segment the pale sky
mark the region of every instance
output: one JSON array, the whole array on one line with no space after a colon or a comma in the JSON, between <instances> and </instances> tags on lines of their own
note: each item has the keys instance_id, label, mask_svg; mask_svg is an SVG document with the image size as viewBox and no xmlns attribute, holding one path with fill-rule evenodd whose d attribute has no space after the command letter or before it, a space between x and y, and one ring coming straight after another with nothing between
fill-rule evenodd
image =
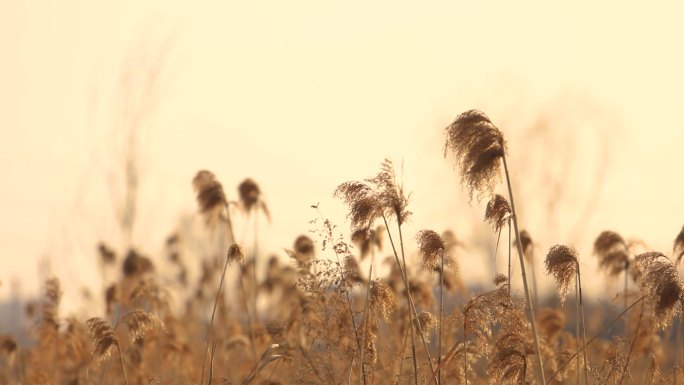
<instances>
[{"instance_id":1,"label":"pale sky","mask_svg":"<svg viewBox=\"0 0 684 385\"><path fill-rule=\"evenodd\" d=\"M404 165L405 183L412 196L413 219L406 231L411 234L422 228L453 229L466 239L481 229L482 205L469 209L456 172L443 157L443 130L457 114L473 107L485 111L506 135L520 197L521 215L543 251L555 243L576 241L586 267L597 265L590 253L591 240L603 229L611 228L628 237L640 237L653 248L668 253L684 221L683 181L677 168L684 139L684 53L682 49L684 6L680 1L631 2L467 1L422 2L370 1L21 1L0 2L0 177L4 188L0 189L0 297L7 297L12 276L20 280L23 293L35 293L41 285L35 278L40 257L50 257L49 270L76 286L93 284L95 244L100 238L117 243L108 173L117 169L113 152L116 135L116 89L125 62L144 71L145 60L165 49L157 103L143 132L141 194L134 243L151 254L156 253L181 214L196 210L190 182L197 169L211 169L232 196L239 181L250 176L259 182L272 211L273 223L263 228L266 249L277 251L311 228L308 222L317 215L308 205L320 202L322 212L346 231L343 207L330 196L340 182L372 176L385 156ZM537 171L559 175L558 160L569 156L574 178L561 187L566 195L558 218L549 225L541 199L532 194L545 184ZM599 198L577 239L568 235L571 225L566 223L591 189L604 152L609 157ZM522 130L541 120L548 122L548 132L534 141ZM464 264L478 276L478 262Z\"/></svg>"}]
</instances>

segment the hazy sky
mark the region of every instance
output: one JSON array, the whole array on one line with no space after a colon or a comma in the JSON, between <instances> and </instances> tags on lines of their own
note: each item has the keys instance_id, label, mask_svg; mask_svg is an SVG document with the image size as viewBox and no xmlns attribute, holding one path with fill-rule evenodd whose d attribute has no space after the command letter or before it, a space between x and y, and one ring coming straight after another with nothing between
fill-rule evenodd
<instances>
[{"instance_id":1,"label":"hazy sky","mask_svg":"<svg viewBox=\"0 0 684 385\"><path fill-rule=\"evenodd\" d=\"M682 47L684 6L680 1L630 2L571 1L462 2L346 1L57 1L0 1L0 219L0 296L6 297L11 276L21 277L24 292L34 292L38 286L35 276L39 257L50 256L50 269L76 285L92 283L85 275L95 274L94 243L101 238L116 243L110 184L112 172L120 169L116 154L118 93L123 68L145 71L149 59L161 52L160 89L141 136L141 194L134 243L155 254L181 214L196 210L190 180L198 169L213 169L233 198L236 185L247 176L258 180L272 209L273 223L263 229L268 250L290 247L294 237L312 228L307 222L317 214L308 206L321 201L322 212L347 230L341 205L330 197L337 183L372 176L385 156L404 164L405 182L412 195L414 216L409 232L426 227L440 231L449 227L468 238L482 213L481 205L467 211L456 173L442 155L443 129L459 113L471 108L483 109L506 132L512 159L533 151L570 156L577 175L591 175L603 153L610 154L602 192L581 237L584 264L594 267L588 243L605 227L642 238L653 248L667 252L684 221L683 180L676 169L684 142L684 54ZM539 235L541 248L569 240L545 226L539 203L530 194L528 224ZM522 130L542 119L556 135L530 144ZM582 200L573 192L591 188L569 183L562 213L573 213ZM520 188L535 189L526 179L527 170L516 170ZM544 170L548 158L532 160L536 169ZM599 142L596 131L607 132Z\"/></svg>"}]
</instances>

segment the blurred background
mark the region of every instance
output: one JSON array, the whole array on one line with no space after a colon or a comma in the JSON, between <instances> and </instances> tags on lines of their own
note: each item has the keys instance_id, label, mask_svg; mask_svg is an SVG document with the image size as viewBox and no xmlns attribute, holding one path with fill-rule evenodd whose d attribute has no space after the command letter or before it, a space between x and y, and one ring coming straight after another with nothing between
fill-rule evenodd
<instances>
[{"instance_id":1,"label":"blurred background","mask_svg":"<svg viewBox=\"0 0 684 385\"><path fill-rule=\"evenodd\" d=\"M82 311L81 293L85 287L98 296L104 283L97 264L97 243L103 241L122 254L131 245L161 261L165 239L197 212L191 179L200 168L214 171L231 199L237 199L236 185L249 176L259 183L273 220L259 222L261 253L283 255L297 236L316 228L314 205L348 237L345 207L331 196L338 183L374 176L385 157L403 166L403 181L411 196L412 219L406 230L410 240L419 229L452 230L465 245L457 257L467 284L486 282L503 264L503 253L492 263L495 235L482 222L485 202L469 202L453 164L443 156L444 128L460 113L473 107L485 111L506 136L522 225L535 241L540 289L552 284L541 273L541 259L552 244L567 243L578 247L585 271L593 271L598 263L591 255L591 244L600 231L608 228L669 254L684 221L683 179L677 175L684 134L684 90L683 3L672 0L641 3L579 1L569 2L520 1L516 2L278 1L45 1L0 1L0 282L0 300L7 301L39 295L45 277L56 274L65 285L64 311ZM618 284L589 278L588 295L594 299L614 297ZM238 239L249 240L246 221L238 218Z\"/></svg>"}]
</instances>

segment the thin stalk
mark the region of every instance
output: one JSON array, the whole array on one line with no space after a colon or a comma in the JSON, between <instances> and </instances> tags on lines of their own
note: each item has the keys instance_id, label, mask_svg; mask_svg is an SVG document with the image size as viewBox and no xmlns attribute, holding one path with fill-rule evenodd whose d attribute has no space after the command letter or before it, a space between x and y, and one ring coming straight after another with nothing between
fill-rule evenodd
<instances>
[{"instance_id":1,"label":"thin stalk","mask_svg":"<svg viewBox=\"0 0 684 385\"><path fill-rule=\"evenodd\" d=\"M625 261L624 274L624 284L623 301L624 305L623 308L626 308L628 303L628 286L629 266L629 260ZM625 318L625 325L624 323L625 334L629 333L628 332L628 325L629 321L628 318Z\"/></svg>"},{"instance_id":2,"label":"thin stalk","mask_svg":"<svg viewBox=\"0 0 684 385\"><path fill-rule=\"evenodd\" d=\"M616 322L624 315L635 306L645 299L647 296L642 296L629 306L615 318L609 322L606 326L584 343L580 351L581 352L585 351L588 346L597 338L603 333L609 329ZM549 378L547 383L549 383L579 354L575 353L568 358L565 362L563 362Z\"/></svg>"},{"instance_id":3,"label":"thin stalk","mask_svg":"<svg viewBox=\"0 0 684 385\"><path fill-rule=\"evenodd\" d=\"M626 359L623 368L620 380L618 385L622 385L625 376L629 365L631 356L635 347L635 343L638 337L643 316L643 303L641 309L637 323L636 329L634 335L630 344L630 348Z\"/></svg>"},{"instance_id":4,"label":"thin stalk","mask_svg":"<svg viewBox=\"0 0 684 385\"><path fill-rule=\"evenodd\" d=\"M206 347L203 360L201 375L201 380L200 384L203 385L204 381L204 376L206 359L209 349L209 345L211 342L213 335L213 324L215 317L216 312L218 305L219 299L221 296L222 289L225 278L226 271L229 263L229 259L226 253L226 259L220 281L218 289L216 294L213 308L212 315L209 326L207 346Z\"/></svg>"},{"instance_id":5,"label":"thin stalk","mask_svg":"<svg viewBox=\"0 0 684 385\"><path fill-rule=\"evenodd\" d=\"M441 263L439 275L440 279L440 297L439 320L438 343L438 360L441 360L442 354L442 331L444 308L443 294L444 280L444 251L442 251L441 256ZM438 384L441 384L441 368L438 372Z\"/></svg>"},{"instance_id":6,"label":"thin stalk","mask_svg":"<svg viewBox=\"0 0 684 385\"><path fill-rule=\"evenodd\" d=\"M464 337L463 341L464 347L463 354L464 358L463 360L464 380L464 385L467 385L468 381L467 380L467 341L466 322L467 316L464 312L463 327L463 333ZM441 364L440 367L441 369Z\"/></svg>"},{"instance_id":7,"label":"thin stalk","mask_svg":"<svg viewBox=\"0 0 684 385\"><path fill-rule=\"evenodd\" d=\"M253 300L252 298L253 305L254 319L257 323L259 320L257 305L258 301L258 286L257 273L258 241L258 233L259 235L258 226L258 220L259 216L257 210L253 208L252 213L254 217L254 235L253 258L253 267L252 271L253 287Z\"/></svg>"},{"instance_id":8,"label":"thin stalk","mask_svg":"<svg viewBox=\"0 0 684 385\"><path fill-rule=\"evenodd\" d=\"M403 370L404 357L404 354L409 333L409 329L411 329L412 328L407 328L404 334L404 337L401 349L400 351L399 368L396 385L399 385L401 377L401 374Z\"/></svg>"},{"instance_id":9,"label":"thin stalk","mask_svg":"<svg viewBox=\"0 0 684 385\"><path fill-rule=\"evenodd\" d=\"M582 294L581 275L579 261L576 262L577 274L577 278L579 298L580 319L581 323L580 325L582 336L582 343L586 345L586 331L584 311ZM589 379L588 374L589 370L588 365L587 351L583 349L584 375L585 385L589 385Z\"/></svg>"},{"instance_id":10,"label":"thin stalk","mask_svg":"<svg viewBox=\"0 0 684 385\"><path fill-rule=\"evenodd\" d=\"M512 217L516 236L516 242L521 268L522 279L528 308L528 313L532 330L539 369L539 373L542 380L542 385L546 385L547 383L544 371L544 366L541 353L533 305L528 286L525 268L523 252L520 237L517 220L517 215L515 207L509 171L507 165L505 151L502 157L509 195L512 213Z\"/></svg>"},{"instance_id":11,"label":"thin stalk","mask_svg":"<svg viewBox=\"0 0 684 385\"><path fill-rule=\"evenodd\" d=\"M364 361L366 338L366 329L368 326L368 322L370 303L370 298L372 278L373 269L374 251L372 253L370 266L369 270L367 290L366 297L366 301L364 311L364 322L362 336L362 348L360 354L360 383L365 385L365 366Z\"/></svg>"},{"instance_id":12,"label":"thin stalk","mask_svg":"<svg viewBox=\"0 0 684 385\"><path fill-rule=\"evenodd\" d=\"M400 262L398 253L389 229L386 217L383 214L383 218L390 243L392 247L395 258L401 273L409 304L409 308L410 318L414 318L416 320L415 324L423 343L431 370L433 374L433 380L437 383L437 375L434 368L427 344L423 335L421 324L417 321L418 317L417 313L410 291L405 264L402 266L401 262ZM414 376L417 383L417 360L415 352L415 337L412 324L411 326L412 343L414 354ZM403 251L403 239L400 225L398 225L402 252L402 259L405 263L405 259ZM411 319L411 323L413 323L413 319Z\"/></svg>"},{"instance_id":13,"label":"thin stalk","mask_svg":"<svg viewBox=\"0 0 684 385\"><path fill-rule=\"evenodd\" d=\"M400 245L404 270L404 274L407 286L407 293L409 293L409 299L412 311L413 311L416 322L416 327L418 331L424 347L428 362L430 366L432 371L434 371L434 367L428 345L423 333L422 326L418 320L418 315L416 307L409 290L408 281L408 269L407 271L406 266L404 247L401 225L398 222L397 224L399 235ZM433 380L437 381L437 377Z\"/></svg>"},{"instance_id":14,"label":"thin stalk","mask_svg":"<svg viewBox=\"0 0 684 385\"><path fill-rule=\"evenodd\" d=\"M577 275L576 274L575 279L576 298L575 296L576 304L576 327L575 336L578 342L576 345L576 385L580 385L581 378L580 363L580 348L581 342L580 321L580 313L579 290L579 284Z\"/></svg>"},{"instance_id":15,"label":"thin stalk","mask_svg":"<svg viewBox=\"0 0 684 385\"><path fill-rule=\"evenodd\" d=\"M345 294L349 310L352 326L359 351L362 351L361 340L358 335L358 333L354 317L354 314L352 306L351 298L348 289L347 291L345 287ZM341 262L340 260L338 251L333 246L333 250L337 260L339 266L341 266ZM328 237L328 241L332 244L334 244L334 240L331 232L329 230L326 235ZM326 221L317 206L316 210L321 220Z\"/></svg>"},{"instance_id":16,"label":"thin stalk","mask_svg":"<svg viewBox=\"0 0 684 385\"><path fill-rule=\"evenodd\" d=\"M120 360L120 364L122 369L123 374L126 385L130 384L129 383L127 378L127 374L125 368L121 351L119 344L118 343L116 344L119 355Z\"/></svg>"},{"instance_id":17,"label":"thin stalk","mask_svg":"<svg viewBox=\"0 0 684 385\"><path fill-rule=\"evenodd\" d=\"M508 221L508 288L509 300L511 297L511 276L512 272L511 263L511 255L512 257L511 246L512 242L511 235L511 218L509 218Z\"/></svg>"}]
</instances>

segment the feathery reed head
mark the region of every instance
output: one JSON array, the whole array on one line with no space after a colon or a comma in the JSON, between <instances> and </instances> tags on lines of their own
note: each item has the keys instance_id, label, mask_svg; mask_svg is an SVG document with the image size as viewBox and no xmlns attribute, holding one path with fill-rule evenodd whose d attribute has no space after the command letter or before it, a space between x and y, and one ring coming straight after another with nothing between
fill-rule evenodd
<instances>
[{"instance_id":1,"label":"feathery reed head","mask_svg":"<svg viewBox=\"0 0 684 385\"><path fill-rule=\"evenodd\" d=\"M246 178L238 187L240 201L245 209L247 211L251 210L259 201L260 195L260 189L257 183L251 178Z\"/></svg>"},{"instance_id":2,"label":"feathery reed head","mask_svg":"<svg viewBox=\"0 0 684 385\"><path fill-rule=\"evenodd\" d=\"M493 383L498 384L507 384L524 385L527 367L526 330L527 323L523 314L522 307L510 306L505 308L502 318L502 326L494 346L492 357L489 365L488 372Z\"/></svg>"},{"instance_id":3,"label":"feathery reed head","mask_svg":"<svg viewBox=\"0 0 684 385\"><path fill-rule=\"evenodd\" d=\"M98 250L101 260L104 264L109 265L114 264L116 261L116 255L115 251L102 242L101 241L98 245Z\"/></svg>"},{"instance_id":4,"label":"feathery reed head","mask_svg":"<svg viewBox=\"0 0 684 385\"><path fill-rule=\"evenodd\" d=\"M679 310L676 308L677 303L682 300L683 284L675 267L669 259L662 253L652 251L637 255L632 268L639 270L640 275L639 284L644 295L647 295L654 305L656 326L663 327L669 323Z\"/></svg>"},{"instance_id":5,"label":"feathery reed head","mask_svg":"<svg viewBox=\"0 0 684 385\"><path fill-rule=\"evenodd\" d=\"M362 260L370 254L372 247L375 247L378 251L383 249L383 234L386 230L383 225L379 225L374 229L360 229L353 232L352 237L352 241L360 250L360 256Z\"/></svg>"},{"instance_id":6,"label":"feathery reed head","mask_svg":"<svg viewBox=\"0 0 684 385\"><path fill-rule=\"evenodd\" d=\"M510 217L512 212L511 206L505 198L499 194L495 194L487 204L485 215L485 221L491 225L497 233L505 226L507 221Z\"/></svg>"},{"instance_id":7,"label":"feathery reed head","mask_svg":"<svg viewBox=\"0 0 684 385\"><path fill-rule=\"evenodd\" d=\"M144 338L147 331L156 326L162 326L162 322L156 316L141 309L136 309L126 315L126 319L130 337L132 341L135 341Z\"/></svg>"},{"instance_id":8,"label":"feathery reed head","mask_svg":"<svg viewBox=\"0 0 684 385\"><path fill-rule=\"evenodd\" d=\"M505 142L501 132L482 111L470 110L459 115L454 122L446 128L446 142L444 151L445 157L450 149L453 153L463 179L463 184L467 187L471 201L474 195L480 200L484 195L491 194L497 181L500 177L500 158L504 156Z\"/></svg>"},{"instance_id":9,"label":"feathery reed head","mask_svg":"<svg viewBox=\"0 0 684 385\"><path fill-rule=\"evenodd\" d=\"M444 255L446 248L446 244L439 234L432 230L420 230L416 236L419 247L419 254L422 258L424 267L434 271L439 271L440 267L441 258L445 257Z\"/></svg>"},{"instance_id":10,"label":"feathery reed head","mask_svg":"<svg viewBox=\"0 0 684 385\"><path fill-rule=\"evenodd\" d=\"M599 269L607 271L610 276L614 276L618 275L624 271L629 267L629 259L628 244L618 233L611 231L602 231L595 241L593 248L593 252L599 259Z\"/></svg>"},{"instance_id":11,"label":"feathery reed head","mask_svg":"<svg viewBox=\"0 0 684 385\"><path fill-rule=\"evenodd\" d=\"M528 262L533 263L534 261L534 243L529 232L526 230L522 230L520 233L520 240L523 252L525 258Z\"/></svg>"},{"instance_id":12,"label":"feathery reed head","mask_svg":"<svg viewBox=\"0 0 684 385\"><path fill-rule=\"evenodd\" d=\"M240 246L239 245L234 243L229 248L227 253L227 257L229 262L237 261L239 262L243 260L244 255L242 250Z\"/></svg>"},{"instance_id":13,"label":"feathery reed head","mask_svg":"<svg viewBox=\"0 0 684 385\"><path fill-rule=\"evenodd\" d=\"M115 330L105 321L97 316L86 321L87 328L93 342L93 356L96 361L101 361L109 357L111 347L114 345L118 345L118 342Z\"/></svg>"},{"instance_id":14,"label":"feathery reed head","mask_svg":"<svg viewBox=\"0 0 684 385\"><path fill-rule=\"evenodd\" d=\"M507 282L508 280L507 276L503 274L496 274L493 280L494 285L497 286L498 286Z\"/></svg>"},{"instance_id":15,"label":"feathery reed head","mask_svg":"<svg viewBox=\"0 0 684 385\"><path fill-rule=\"evenodd\" d=\"M397 182L393 164L390 160L386 159L381 166L380 172L374 177L362 182L354 181L342 183L334 192L334 196L342 199L350 207L349 217L353 233L359 230L368 231L373 224L374 220L384 216L389 217L394 216L400 225L404 223L411 214L407 209L409 198L404 192L403 185Z\"/></svg>"},{"instance_id":16,"label":"feathery reed head","mask_svg":"<svg viewBox=\"0 0 684 385\"><path fill-rule=\"evenodd\" d=\"M299 235L296 239L293 246L294 253L300 254L304 256L313 257L315 250L315 246L313 241L308 236L304 235Z\"/></svg>"},{"instance_id":17,"label":"feathery reed head","mask_svg":"<svg viewBox=\"0 0 684 385\"><path fill-rule=\"evenodd\" d=\"M554 245L549 251L546 257L545 262L546 272L554 277L560 297L561 303L564 302L576 273L578 268L578 256L576 250L564 245Z\"/></svg>"},{"instance_id":18,"label":"feathery reed head","mask_svg":"<svg viewBox=\"0 0 684 385\"><path fill-rule=\"evenodd\" d=\"M380 280L371 280L370 296L371 306L387 321L391 312L393 311L395 302L395 297L392 289Z\"/></svg>"},{"instance_id":19,"label":"feathery reed head","mask_svg":"<svg viewBox=\"0 0 684 385\"><path fill-rule=\"evenodd\" d=\"M131 277L145 274L154 271L153 265L150 259L139 254L134 249L130 249L124 261L122 268L125 277Z\"/></svg>"},{"instance_id":20,"label":"feathery reed head","mask_svg":"<svg viewBox=\"0 0 684 385\"><path fill-rule=\"evenodd\" d=\"M558 309L546 308L539 311L539 316L537 320L541 331L546 336L547 340L552 341L556 339L564 329L566 319L564 313Z\"/></svg>"},{"instance_id":21,"label":"feathery reed head","mask_svg":"<svg viewBox=\"0 0 684 385\"><path fill-rule=\"evenodd\" d=\"M213 173L206 170L202 170L197 173L192 182L197 195L196 199L201 213L204 214L209 223L216 223L227 204L227 200L222 186Z\"/></svg>"},{"instance_id":22,"label":"feathery reed head","mask_svg":"<svg viewBox=\"0 0 684 385\"><path fill-rule=\"evenodd\" d=\"M394 215L400 226L404 223L411 214L407 209L409 201L409 196L405 194L403 186L397 179L393 163L390 159L385 159L381 165L381 169L375 177L368 179L368 181L375 186L378 199L386 216Z\"/></svg>"},{"instance_id":23,"label":"feathery reed head","mask_svg":"<svg viewBox=\"0 0 684 385\"><path fill-rule=\"evenodd\" d=\"M676 238L674 242L673 251L673 256L676 262L675 265L678 265L683 257L684 257L684 225Z\"/></svg>"},{"instance_id":24,"label":"feathery reed head","mask_svg":"<svg viewBox=\"0 0 684 385\"><path fill-rule=\"evenodd\" d=\"M349 212L347 216L351 223L352 232L361 231L367 231L372 225L375 219L382 216L382 209L379 199L371 187L364 183L360 182L345 182L338 186L333 195L342 199L349 207Z\"/></svg>"},{"instance_id":25,"label":"feathery reed head","mask_svg":"<svg viewBox=\"0 0 684 385\"><path fill-rule=\"evenodd\" d=\"M430 331L435 328L436 328L438 324L438 320L436 316L431 313L426 311L422 311L414 321L419 323L422 333L422 337L428 342L429 342Z\"/></svg>"}]
</instances>

